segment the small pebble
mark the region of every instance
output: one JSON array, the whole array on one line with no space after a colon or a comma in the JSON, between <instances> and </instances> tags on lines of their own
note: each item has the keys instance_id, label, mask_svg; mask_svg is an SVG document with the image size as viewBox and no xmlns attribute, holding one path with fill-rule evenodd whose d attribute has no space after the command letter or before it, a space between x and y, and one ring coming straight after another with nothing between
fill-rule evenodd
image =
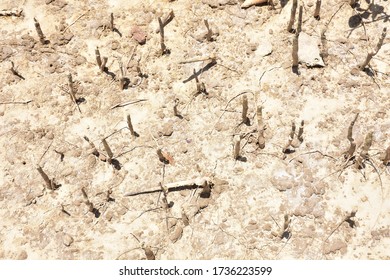
<instances>
[{"instance_id":1,"label":"small pebble","mask_svg":"<svg viewBox=\"0 0 390 280\"><path fill-rule=\"evenodd\" d=\"M74 240L73 237L69 236L71 235L65 234L63 238L63 244L68 247L72 244Z\"/></svg>"}]
</instances>

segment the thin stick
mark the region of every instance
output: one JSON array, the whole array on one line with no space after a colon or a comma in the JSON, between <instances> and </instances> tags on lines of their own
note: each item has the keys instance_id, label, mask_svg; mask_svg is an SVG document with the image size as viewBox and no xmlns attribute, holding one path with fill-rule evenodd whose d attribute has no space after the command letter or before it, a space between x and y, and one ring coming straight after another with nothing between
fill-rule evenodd
<instances>
[{"instance_id":1,"label":"thin stick","mask_svg":"<svg viewBox=\"0 0 390 280\"><path fill-rule=\"evenodd\" d=\"M68 29L74 24L82 17L90 11L89 9L88 11L87 11L79 16L79 17L65 28L62 32L63 33L65 33L67 29Z\"/></svg>"},{"instance_id":2,"label":"thin stick","mask_svg":"<svg viewBox=\"0 0 390 280\"><path fill-rule=\"evenodd\" d=\"M293 26L295 21L295 17L297 8L297 0L293 0L293 2L291 12L290 19L289 23L287 27L287 31L292 33L293 31Z\"/></svg>"},{"instance_id":3,"label":"thin stick","mask_svg":"<svg viewBox=\"0 0 390 280\"><path fill-rule=\"evenodd\" d=\"M172 21L175 15L174 14L173 10L171 10L167 16L162 20L162 23L163 27L164 27ZM156 33L159 33L160 31L160 27L156 29Z\"/></svg>"},{"instance_id":4,"label":"thin stick","mask_svg":"<svg viewBox=\"0 0 390 280\"><path fill-rule=\"evenodd\" d=\"M210 54L212 55L209 55L205 57L195 58L189 60L181 61L180 60L179 64L183 64L190 63L201 62L210 60L210 63L214 63L216 62L216 58L215 54Z\"/></svg>"},{"instance_id":5,"label":"thin stick","mask_svg":"<svg viewBox=\"0 0 390 280\"><path fill-rule=\"evenodd\" d=\"M24 80L26 79L14 68L14 63L15 62L11 61L11 66L10 71L16 76Z\"/></svg>"},{"instance_id":6,"label":"thin stick","mask_svg":"<svg viewBox=\"0 0 390 280\"><path fill-rule=\"evenodd\" d=\"M229 105L233 100L242 95L248 93L250 93L254 95L254 93L250 91L246 91L242 92L230 99L227 103L224 109L223 108L223 112L218 119L213 128L213 132L216 126L219 122L224 114L227 110L226 110ZM263 75L265 73L264 71Z\"/></svg>"},{"instance_id":7,"label":"thin stick","mask_svg":"<svg viewBox=\"0 0 390 280\"><path fill-rule=\"evenodd\" d=\"M77 100L75 96L74 88L73 83L72 76L70 73L68 76L68 77L69 94L70 94L72 100L76 105L80 113L81 113L81 110L77 102Z\"/></svg>"},{"instance_id":8,"label":"thin stick","mask_svg":"<svg viewBox=\"0 0 390 280\"><path fill-rule=\"evenodd\" d=\"M258 142L260 149L264 149L265 147L265 139L264 134L265 126L263 121L262 112L263 107L262 106L258 106L257 109L257 115L258 133Z\"/></svg>"},{"instance_id":9,"label":"thin stick","mask_svg":"<svg viewBox=\"0 0 390 280\"><path fill-rule=\"evenodd\" d=\"M355 116L355 117L352 122L351 122L349 127L348 130L347 139L351 142L355 141L354 140L353 135L353 128L356 121L359 115L359 114L358 112Z\"/></svg>"},{"instance_id":10,"label":"thin stick","mask_svg":"<svg viewBox=\"0 0 390 280\"><path fill-rule=\"evenodd\" d=\"M337 159L329 155L325 154L318 150L313 151L307 152L297 155L296 157L290 159L289 162L291 162L296 159L303 155L313 154L314 153L318 153L324 157L327 157L332 159L336 161Z\"/></svg>"},{"instance_id":11,"label":"thin stick","mask_svg":"<svg viewBox=\"0 0 390 280\"><path fill-rule=\"evenodd\" d=\"M101 71L104 72L106 67L106 62L107 64L108 58L107 57L103 57L103 58L100 68Z\"/></svg>"},{"instance_id":12,"label":"thin stick","mask_svg":"<svg viewBox=\"0 0 390 280\"><path fill-rule=\"evenodd\" d=\"M193 73L195 78L196 84L196 89L197 87L196 94L205 93L206 93L206 91L205 86L203 82L201 83L199 80L198 76L196 75L196 71L197 70L193 69Z\"/></svg>"},{"instance_id":13,"label":"thin stick","mask_svg":"<svg viewBox=\"0 0 390 280\"><path fill-rule=\"evenodd\" d=\"M159 160L165 164L169 164L169 159L166 158L162 152L162 151L163 150L159 149L158 148L157 153Z\"/></svg>"},{"instance_id":14,"label":"thin stick","mask_svg":"<svg viewBox=\"0 0 390 280\"><path fill-rule=\"evenodd\" d=\"M127 121L128 127L130 131L132 136L135 136L136 135L134 130L133 127L131 120L130 114L128 114L127 117Z\"/></svg>"},{"instance_id":15,"label":"thin stick","mask_svg":"<svg viewBox=\"0 0 390 280\"><path fill-rule=\"evenodd\" d=\"M98 67L101 68L102 62L99 49L97 46L95 50L95 55Z\"/></svg>"},{"instance_id":16,"label":"thin stick","mask_svg":"<svg viewBox=\"0 0 390 280\"><path fill-rule=\"evenodd\" d=\"M14 9L10 10L1 10L0 12L0 16L13 16L20 17L22 15L23 9Z\"/></svg>"},{"instance_id":17,"label":"thin stick","mask_svg":"<svg viewBox=\"0 0 390 280\"><path fill-rule=\"evenodd\" d=\"M284 221L283 228L281 234L281 238L287 237L288 238L290 234L290 230L291 218L288 214L285 214L284 217Z\"/></svg>"},{"instance_id":18,"label":"thin stick","mask_svg":"<svg viewBox=\"0 0 390 280\"><path fill-rule=\"evenodd\" d=\"M373 52L369 52L365 60L362 64L359 65L360 70L364 70L364 69L370 62L373 57L378 53L384 42L386 36L387 30L387 29L388 28L384 27L380 38L377 44L376 48Z\"/></svg>"},{"instance_id":19,"label":"thin stick","mask_svg":"<svg viewBox=\"0 0 390 280\"><path fill-rule=\"evenodd\" d=\"M39 37L40 41L42 44L46 44L47 41L46 40L39 23L34 16L33 20L34 18L34 24Z\"/></svg>"},{"instance_id":20,"label":"thin stick","mask_svg":"<svg viewBox=\"0 0 390 280\"><path fill-rule=\"evenodd\" d=\"M321 0L317 0L316 3L315 11L314 14L314 18L318 20L320 20L320 12L321 4Z\"/></svg>"},{"instance_id":21,"label":"thin stick","mask_svg":"<svg viewBox=\"0 0 390 280\"><path fill-rule=\"evenodd\" d=\"M82 137L88 142L92 150L92 154L96 156L97 157L99 157L99 153L92 141L91 142L87 136Z\"/></svg>"},{"instance_id":22,"label":"thin stick","mask_svg":"<svg viewBox=\"0 0 390 280\"><path fill-rule=\"evenodd\" d=\"M350 225L351 218L355 217L356 215L357 210L353 211L351 211L351 213L347 215L346 216L332 231L327 237L324 241L324 244L333 234L344 222L348 222Z\"/></svg>"},{"instance_id":23,"label":"thin stick","mask_svg":"<svg viewBox=\"0 0 390 280\"><path fill-rule=\"evenodd\" d=\"M0 105L7 104L27 104L33 101L34 100L28 100L26 101L16 101L12 102L14 101L4 102L0 102Z\"/></svg>"},{"instance_id":24,"label":"thin stick","mask_svg":"<svg viewBox=\"0 0 390 280\"><path fill-rule=\"evenodd\" d=\"M303 7L301 4L299 7L298 21L297 30L298 35L302 30L302 23L303 11Z\"/></svg>"},{"instance_id":25,"label":"thin stick","mask_svg":"<svg viewBox=\"0 0 390 280\"><path fill-rule=\"evenodd\" d=\"M303 142L303 138L302 134L303 136L304 126L304 120L302 120L298 131L297 139L301 142Z\"/></svg>"},{"instance_id":26,"label":"thin stick","mask_svg":"<svg viewBox=\"0 0 390 280\"><path fill-rule=\"evenodd\" d=\"M171 183L163 184L163 188L144 190L127 193L124 194L124 196L135 196L141 194L145 194L149 193L160 192L164 189L165 189L169 192L170 191L174 191L180 188L180 187L191 186L202 187L202 188L207 185L210 185L206 183L210 181L208 177L199 177L201 178L197 178L189 180L173 182Z\"/></svg>"},{"instance_id":27,"label":"thin stick","mask_svg":"<svg viewBox=\"0 0 390 280\"><path fill-rule=\"evenodd\" d=\"M125 107L125 106L141 102L147 101L149 99L137 99L139 100L128 101L120 103L117 104L111 107L110 109L112 109L120 107Z\"/></svg>"},{"instance_id":28,"label":"thin stick","mask_svg":"<svg viewBox=\"0 0 390 280\"><path fill-rule=\"evenodd\" d=\"M54 185L52 181L53 180L50 180L48 176L38 164L37 169L38 171L44 180L46 184L47 188L48 189L53 190Z\"/></svg>"},{"instance_id":29,"label":"thin stick","mask_svg":"<svg viewBox=\"0 0 390 280\"><path fill-rule=\"evenodd\" d=\"M155 255L152 250L151 250L149 246L145 246L144 244L141 245L143 252L144 250L145 255L148 261L149 260L154 260L156 259Z\"/></svg>"},{"instance_id":30,"label":"thin stick","mask_svg":"<svg viewBox=\"0 0 390 280\"><path fill-rule=\"evenodd\" d=\"M161 50L161 54L163 55L167 53L167 49L165 44L164 41L165 40L164 35L164 26L160 17L158 19L160 31L160 40Z\"/></svg>"},{"instance_id":31,"label":"thin stick","mask_svg":"<svg viewBox=\"0 0 390 280\"><path fill-rule=\"evenodd\" d=\"M84 199L84 203L89 207L89 211L92 212L94 212L94 207L92 201L91 203L84 188L81 188L82 194Z\"/></svg>"},{"instance_id":32,"label":"thin stick","mask_svg":"<svg viewBox=\"0 0 390 280\"><path fill-rule=\"evenodd\" d=\"M323 28L321 32L321 44L322 46L321 51L321 55L325 64L327 61L328 55L328 48L326 34L326 28Z\"/></svg>"},{"instance_id":33,"label":"thin stick","mask_svg":"<svg viewBox=\"0 0 390 280\"><path fill-rule=\"evenodd\" d=\"M292 122L292 127L289 137L287 144L285 146L282 151L283 153L287 153L288 152L295 135L296 126L294 122Z\"/></svg>"},{"instance_id":34,"label":"thin stick","mask_svg":"<svg viewBox=\"0 0 390 280\"><path fill-rule=\"evenodd\" d=\"M103 138L102 141L104 147L107 154L109 158L109 163L113 157L113 155L112 151L109 146L106 140L106 139Z\"/></svg>"},{"instance_id":35,"label":"thin stick","mask_svg":"<svg viewBox=\"0 0 390 280\"><path fill-rule=\"evenodd\" d=\"M383 164L387 166L388 164L389 166L390 160L390 145L386 150L385 155L383 160Z\"/></svg>"},{"instance_id":36,"label":"thin stick","mask_svg":"<svg viewBox=\"0 0 390 280\"><path fill-rule=\"evenodd\" d=\"M112 12L110 15L110 30L113 31L114 31L114 17Z\"/></svg>"},{"instance_id":37,"label":"thin stick","mask_svg":"<svg viewBox=\"0 0 390 280\"><path fill-rule=\"evenodd\" d=\"M234 148L233 155L234 159L236 160L240 158L240 142L241 140L238 136L235 140L234 144Z\"/></svg>"},{"instance_id":38,"label":"thin stick","mask_svg":"<svg viewBox=\"0 0 390 280\"><path fill-rule=\"evenodd\" d=\"M348 160L352 158L354 153L356 149L356 143L354 142L353 133L353 128L356 121L359 115L359 113L358 112L348 128L348 130L347 139L348 139L350 143L350 147L348 151L347 152L346 157Z\"/></svg>"},{"instance_id":39,"label":"thin stick","mask_svg":"<svg viewBox=\"0 0 390 280\"><path fill-rule=\"evenodd\" d=\"M124 89L125 81L125 70L123 66L123 64L121 60L119 60L118 63L119 63L120 75L119 82L120 80L120 89L122 90Z\"/></svg>"},{"instance_id":40,"label":"thin stick","mask_svg":"<svg viewBox=\"0 0 390 280\"><path fill-rule=\"evenodd\" d=\"M179 99L175 99L173 109L174 116L179 117L180 117L180 113L179 115L177 107L179 103Z\"/></svg>"},{"instance_id":41,"label":"thin stick","mask_svg":"<svg viewBox=\"0 0 390 280\"><path fill-rule=\"evenodd\" d=\"M248 100L246 95L243 95L242 100L242 108L243 106L242 113L242 123L247 124L248 124L250 120L249 119L247 115L248 111Z\"/></svg>"},{"instance_id":42,"label":"thin stick","mask_svg":"<svg viewBox=\"0 0 390 280\"><path fill-rule=\"evenodd\" d=\"M184 225L184 226L188 226L189 224L189 219L183 207L181 207L181 219Z\"/></svg>"},{"instance_id":43,"label":"thin stick","mask_svg":"<svg viewBox=\"0 0 390 280\"><path fill-rule=\"evenodd\" d=\"M299 46L298 45L299 33L296 33L293 39L292 57L292 67L298 67L299 60L298 55Z\"/></svg>"},{"instance_id":44,"label":"thin stick","mask_svg":"<svg viewBox=\"0 0 390 280\"><path fill-rule=\"evenodd\" d=\"M72 101L76 103L76 99L74 91L72 76L71 74L68 74L68 81L69 91Z\"/></svg>"},{"instance_id":45,"label":"thin stick","mask_svg":"<svg viewBox=\"0 0 390 280\"><path fill-rule=\"evenodd\" d=\"M212 37L213 33L209 26L208 20L206 19L205 18L204 22L207 29L207 33L206 37L207 41L211 42L212 41Z\"/></svg>"},{"instance_id":46,"label":"thin stick","mask_svg":"<svg viewBox=\"0 0 390 280\"><path fill-rule=\"evenodd\" d=\"M372 144L373 138L373 132L370 132L366 135L365 140L362 149L362 150L356 162L356 167L359 168L359 169L364 167L363 165L363 161L367 159L368 159L369 155L368 152Z\"/></svg>"}]
</instances>

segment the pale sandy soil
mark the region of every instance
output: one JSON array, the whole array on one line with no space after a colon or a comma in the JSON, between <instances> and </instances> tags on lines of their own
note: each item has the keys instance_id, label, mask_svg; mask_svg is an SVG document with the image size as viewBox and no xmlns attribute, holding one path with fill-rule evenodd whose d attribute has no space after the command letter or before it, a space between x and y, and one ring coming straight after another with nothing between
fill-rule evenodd
<instances>
[{"instance_id":1,"label":"pale sandy soil","mask_svg":"<svg viewBox=\"0 0 390 280\"><path fill-rule=\"evenodd\" d=\"M23 9L21 16L0 16L0 120L0 259L144 259L153 255L158 259L390 259L390 169L383 162L384 151L390 146L390 33L365 72L356 68L376 45L385 26L389 24L390 2L385 0L361 1L360 7L352 9L348 1L323 1L319 20L313 19L315 0L298 1L303 5L302 33L312 39L311 47L321 53L325 67L309 67L301 62L298 75L291 71L293 35L286 30L293 1L275 1L275 10L266 5L240 9L241 1L228 0L128 1L2 0L0 10ZM158 190L162 184L205 178L211 187L211 195L201 195L203 186L189 186L168 190L167 199L170 207L165 210L161 191L125 197L128 193L145 190ZM161 55L157 17L165 18L172 9L175 17L164 29L166 46L171 54ZM347 135L348 128L358 112L352 135L358 146L349 162L344 156L350 145ZM257 141L259 133L256 106L263 106L265 148L261 149ZM355 164L364 150L364 140L370 133L374 136L362 169ZM95 47L108 59L106 73L100 71L95 58ZM123 91L119 85L119 59L125 65L128 84ZM37 170L38 164L59 187L51 191ZM297 125L290 153L282 152L289 138L292 121ZM209 64L210 60L184 64L179 62L215 54L216 65ZM249 123L242 123L242 96L247 96ZM41 44L34 26L34 16L38 21L48 42ZM72 74L78 105L69 96L68 74ZM105 138L112 151L113 164L103 161L108 155L101 140ZM198 94L193 69L208 92ZM233 159L234 142L241 137L240 158ZM132 136L125 120L129 113L137 136ZM205 18L213 32L212 41L206 41ZM136 37L146 35L146 44L140 45L132 35L137 28ZM159 148L170 161L163 164L157 155ZM301 119L305 122L301 141L297 140ZM110 30L110 12L114 15L115 31ZM111 108L126 101L140 101L121 107ZM21 77L10 72L11 60ZM309 52L301 44L300 57ZM94 151L84 135L97 147ZM179 117L173 114L176 101ZM320 38L324 29L327 38Z\"/></svg>"}]
</instances>

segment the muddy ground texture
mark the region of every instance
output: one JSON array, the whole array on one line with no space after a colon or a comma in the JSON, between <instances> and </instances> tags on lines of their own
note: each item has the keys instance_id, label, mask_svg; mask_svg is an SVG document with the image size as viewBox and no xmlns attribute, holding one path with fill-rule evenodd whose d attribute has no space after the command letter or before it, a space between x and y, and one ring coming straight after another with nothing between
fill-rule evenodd
<instances>
[{"instance_id":1,"label":"muddy ground texture","mask_svg":"<svg viewBox=\"0 0 390 280\"><path fill-rule=\"evenodd\" d=\"M0 259L390 259L390 170L384 154L390 144L390 35L386 37L380 50L363 71L357 67L376 46L389 19L390 3L384 0L362 1L353 9L347 1L323 1L319 20L314 18L315 0L298 1L303 7L302 33L316 42L310 46L318 50L325 66L309 67L301 47L298 74L292 71L292 43L295 35L286 30L293 1L275 1L274 10L266 4L241 9L242 1L223 0L184 1L145 1L1 0L0 10L15 11L12 15L0 16L1 35L0 50L0 159ZM165 19L173 11L174 17L164 28L166 51L162 55L158 18ZM350 157L346 156L351 144L347 137L349 126L358 114L350 135L357 147ZM96 46L107 61L103 72L99 69L95 55ZM41 41L34 26L34 17L39 23L45 38ZM120 88L120 62L124 70L124 90ZM243 100L248 99L247 119L243 118ZM70 95L69 74L72 75L74 98ZM49 184L40 176L39 167L48 176ZM258 107L262 107L262 124L258 123ZM130 115L134 133L128 127L126 115ZM265 143L264 149L258 142L262 133ZM204 61L180 63L203 57ZM114 27L110 23L110 13L114 15ZM364 144L371 134L372 145ZM297 128L291 133L293 122ZM211 30L207 31L205 18Z\"/></svg>"}]
</instances>

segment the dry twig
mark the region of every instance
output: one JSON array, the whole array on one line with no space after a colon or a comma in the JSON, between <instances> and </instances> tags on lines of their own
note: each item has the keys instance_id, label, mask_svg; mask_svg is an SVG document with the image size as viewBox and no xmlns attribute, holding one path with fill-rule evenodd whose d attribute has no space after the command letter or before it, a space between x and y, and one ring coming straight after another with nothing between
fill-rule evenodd
<instances>
[{"instance_id":1,"label":"dry twig","mask_svg":"<svg viewBox=\"0 0 390 280\"><path fill-rule=\"evenodd\" d=\"M114 16L112 12L110 15L110 30L113 31L114 31L114 27L115 29L114 24Z\"/></svg>"},{"instance_id":2,"label":"dry twig","mask_svg":"<svg viewBox=\"0 0 390 280\"><path fill-rule=\"evenodd\" d=\"M0 105L9 104L27 104L33 101L34 100L28 100L26 101L12 101L4 102L0 102Z\"/></svg>"},{"instance_id":3,"label":"dry twig","mask_svg":"<svg viewBox=\"0 0 390 280\"><path fill-rule=\"evenodd\" d=\"M262 112L263 107L262 106L258 106L257 109L257 122L258 128L257 126L258 134L258 142L260 149L264 149L265 147L265 136L264 138L265 125L263 121Z\"/></svg>"},{"instance_id":4,"label":"dry twig","mask_svg":"<svg viewBox=\"0 0 390 280\"><path fill-rule=\"evenodd\" d=\"M359 65L359 69L362 70L364 70L366 66L370 63L371 59L378 53L384 42L386 35L387 31L387 27L384 27L380 38L378 42L375 50L368 53L366 58L364 62L363 63Z\"/></svg>"},{"instance_id":5,"label":"dry twig","mask_svg":"<svg viewBox=\"0 0 390 280\"><path fill-rule=\"evenodd\" d=\"M137 99L139 100L128 101L120 103L117 104L111 107L110 109L112 109L120 107L124 107L128 105L134 104L140 102L147 101L147 99Z\"/></svg>"},{"instance_id":6,"label":"dry twig","mask_svg":"<svg viewBox=\"0 0 390 280\"><path fill-rule=\"evenodd\" d=\"M364 162L367 158L368 160L369 156L368 152L372 144L373 138L373 132L370 132L366 135L362 149L359 156L356 161L356 167L359 168L359 169L364 167L363 161Z\"/></svg>"},{"instance_id":7,"label":"dry twig","mask_svg":"<svg viewBox=\"0 0 390 280\"><path fill-rule=\"evenodd\" d=\"M292 8L291 11L290 20L288 24L287 29L288 32L292 32L294 31L293 27L295 20L296 13L297 7L297 0L293 0Z\"/></svg>"},{"instance_id":8,"label":"dry twig","mask_svg":"<svg viewBox=\"0 0 390 280\"><path fill-rule=\"evenodd\" d=\"M162 20L162 26L164 27L172 21L175 15L174 14L173 10L171 10L167 16L163 19ZM162 32L161 31L160 26L156 29L156 33Z\"/></svg>"},{"instance_id":9,"label":"dry twig","mask_svg":"<svg viewBox=\"0 0 390 280\"><path fill-rule=\"evenodd\" d=\"M128 114L127 117L127 121L128 127L132 136L136 136L136 132L134 131L133 126L131 120L130 114Z\"/></svg>"},{"instance_id":10,"label":"dry twig","mask_svg":"<svg viewBox=\"0 0 390 280\"><path fill-rule=\"evenodd\" d=\"M383 159L383 164L387 166L388 165L390 164L390 146L386 149L385 154L385 155Z\"/></svg>"},{"instance_id":11,"label":"dry twig","mask_svg":"<svg viewBox=\"0 0 390 280\"><path fill-rule=\"evenodd\" d=\"M292 126L290 134L288 140L287 144L286 144L282 150L283 153L288 153L292 151L290 148L295 135L296 126L294 122L292 122Z\"/></svg>"},{"instance_id":12,"label":"dry twig","mask_svg":"<svg viewBox=\"0 0 390 280\"><path fill-rule=\"evenodd\" d=\"M10 10L1 10L0 12L0 16L14 16L18 17L22 16L23 9L14 9Z\"/></svg>"},{"instance_id":13,"label":"dry twig","mask_svg":"<svg viewBox=\"0 0 390 280\"><path fill-rule=\"evenodd\" d=\"M45 173L41 167L41 166L38 165L37 168L38 171L44 180L46 184L47 189L51 190L55 190L57 187L57 186L54 182L54 180L49 179L48 175Z\"/></svg>"},{"instance_id":14,"label":"dry twig","mask_svg":"<svg viewBox=\"0 0 390 280\"><path fill-rule=\"evenodd\" d=\"M314 14L314 18L318 20L320 20L320 12L321 4L321 0L317 0L316 3L315 11Z\"/></svg>"},{"instance_id":15,"label":"dry twig","mask_svg":"<svg viewBox=\"0 0 390 280\"><path fill-rule=\"evenodd\" d=\"M165 44L164 27L163 23L160 17L158 19L160 31L160 41L161 51L161 55L168 54L169 52Z\"/></svg>"},{"instance_id":16,"label":"dry twig","mask_svg":"<svg viewBox=\"0 0 390 280\"><path fill-rule=\"evenodd\" d=\"M190 186L199 187L210 187L209 178L205 177L201 177L199 178L192 179L190 180L180 181L169 183L163 185L163 188L167 190L168 192L177 190L181 188L182 187ZM161 192L162 188L161 187L157 189L142 190L133 192L125 193L124 196L134 196L142 194L146 194L150 193Z\"/></svg>"},{"instance_id":17,"label":"dry twig","mask_svg":"<svg viewBox=\"0 0 390 280\"><path fill-rule=\"evenodd\" d=\"M301 4L299 7L298 19L297 30L298 35L302 30L302 26L303 12L303 7Z\"/></svg>"},{"instance_id":18,"label":"dry twig","mask_svg":"<svg viewBox=\"0 0 390 280\"><path fill-rule=\"evenodd\" d=\"M42 44L46 44L47 42L47 40L46 40L39 23L36 19L35 17L34 19L34 24L39 37L40 41Z\"/></svg>"},{"instance_id":19,"label":"dry twig","mask_svg":"<svg viewBox=\"0 0 390 280\"><path fill-rule=\"evenodd\" d=\"M233 157L236 161L237 160L240 158L240 141L241 141L240 137L236 137L235 141L234 139L234 144Z\"/></svg>"},{"instance_id":20,"label":"dry twig","mask_svg":"<svg viewBox=\"0 0 390 280\"><path fill-rule=\"evenodd\" d=\"M14 63L15 62L11 61L11 66L10 70L12 73L14 75L24 80L26 79L15 69Z\"/></svg>"},{"instance_id":21,"label":"dry twig","mask_svg":"<svg viewBox=\"0 0 390 280\"><path fill-rule=\"evenodd\" d=\"M356 149L356 144L352 135L353 133L353 128L356 121L359 115L359 113L357 113L353 121L351 122L349 127L348 128L347 140L348 139L350 143L350 146L347 152L345 158L346 156L347 161L348 161L352 158L354 153Z\"/></svg>"},{"instance_id":22,"label":"dry twig","mask_svg":"<svg viewBox=\"0 0 390 280\"><path fill-rule=\"evenodd\" d=\"M247 115L248 113L248 99L246 95L243 95L242 100L242 108L243 106L242 113L242 123L249 125L250 121L250 120Z\"/></svg>"},{"instance_id":23,"label":"dry twig","mask_svg":"<svg viewBox=\"0 0 390 280\"><path fill-rule=\"evenodd\" d=\"M103 145L108 157L108 162L111 163L113 156L113 155L112 151L107 142L105 138L103 138L102 141Z\"/></svg>"}]
</instances>

